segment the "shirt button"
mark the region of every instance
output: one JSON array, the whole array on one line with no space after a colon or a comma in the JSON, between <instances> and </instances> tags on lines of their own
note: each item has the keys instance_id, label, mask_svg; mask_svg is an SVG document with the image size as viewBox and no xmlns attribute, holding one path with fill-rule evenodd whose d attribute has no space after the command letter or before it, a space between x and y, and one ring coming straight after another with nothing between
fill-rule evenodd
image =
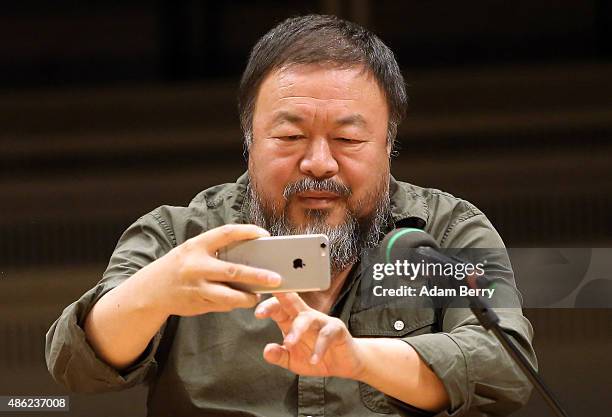
<instances>
[{"instance_id":1,"label":"shirt button","mask_svg":"<svg viewBox=\"0 0 612 417\"><path fill-rule=\"evenodd\" d=\"M395 330L399 331L403 330L405 326L403 321L401 320L396 320L393 326Z\"/></svg>"}]
</instances>

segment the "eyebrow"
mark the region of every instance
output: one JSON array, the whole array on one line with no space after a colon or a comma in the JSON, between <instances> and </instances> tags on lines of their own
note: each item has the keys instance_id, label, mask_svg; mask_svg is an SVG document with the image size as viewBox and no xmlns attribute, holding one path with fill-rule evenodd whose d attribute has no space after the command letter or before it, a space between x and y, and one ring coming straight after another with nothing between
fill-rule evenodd
<instances>
[{"instance_id":1,"label":"eyebrow","mask_svg":"<svg viewBox=\"0 0 612 417\"><path fill-rule=\"evenodd\" d=\"M363 116L359 114L353 114L336 120L336 124L340 126L353 125L360 127L364 127L368 124L367 123Z\"/></svg>"},{"instance_id":2,"label":"eyebrow","mask_svg":"<svg viewBox=\"0 0 612 417\"><path fill-rule=\"evenodd\" d=\"M271 123L275 126L282 123L287 122L294 124L301 123L304 119L300 116L296 114L286 111L279 111L274 117Z\"/></svg>"},{"instance_id":3,"label":"eyebrow","mask_svg":"<svg viewBox=\"0 0 612 417\"><path fill-rule=\"evenodd\" d=\"M297 124L303 121L305 119L299 115L286 111L279 111L274 117L272 121L273 125L281 124L284 122L288 122L293 124ZM338 126L354 125L359 127L363 127L367 125L367 123L363 116L359 114L354 114L337 119L335 122Z\"/></svg>"}]
</instances>

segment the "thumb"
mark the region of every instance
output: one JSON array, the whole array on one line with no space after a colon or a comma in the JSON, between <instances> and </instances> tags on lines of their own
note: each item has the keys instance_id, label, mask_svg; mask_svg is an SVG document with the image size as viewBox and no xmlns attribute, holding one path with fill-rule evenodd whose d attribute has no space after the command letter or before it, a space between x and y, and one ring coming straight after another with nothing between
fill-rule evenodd
<instances>
[{"instance_id":1,"label":"thumb","mask_svg":"<svg viewBox=\"0 0 612 417\"><path fill-rule=\"evenodd\" d=\"M284 346L274 343L270 343L265 346L263 353L263 357L268 363L288 369L289 365L289 354L288 350Z\"/></svg>"}]
</instances>

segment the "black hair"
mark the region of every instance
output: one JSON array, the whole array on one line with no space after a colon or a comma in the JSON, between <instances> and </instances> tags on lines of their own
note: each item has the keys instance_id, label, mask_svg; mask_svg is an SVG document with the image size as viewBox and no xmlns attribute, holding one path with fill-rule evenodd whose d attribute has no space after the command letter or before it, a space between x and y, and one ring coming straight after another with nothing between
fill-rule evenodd
<instances>
[{"instance_id":1,"label":"black hair","mask_svg":"<svg viewBox=\"0 0 612 417\"><path fill-rule=\"evenodd\" d=\"M407 100L404 80L393 53L378 37L368 30L356 24L339 18L335 16L311 14L287 19L270 30L253 47L246 67L241 79L238 96L238 106L240 121L244 136L245 154L248 154L252 140L252 131L253 115L257 93L262 82L269 73L284 66L299 64L329 64L341 67L363 66L365 70L371 72L380 87L384 91L389 113L387 141L394 148L397 128L404 116Z\"/></svg>"}]
</instances>

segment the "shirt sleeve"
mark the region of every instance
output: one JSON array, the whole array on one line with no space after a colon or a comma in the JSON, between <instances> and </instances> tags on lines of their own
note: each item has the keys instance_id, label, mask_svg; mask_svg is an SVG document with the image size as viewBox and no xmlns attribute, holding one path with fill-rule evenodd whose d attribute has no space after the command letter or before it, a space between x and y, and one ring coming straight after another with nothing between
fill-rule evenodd
<instances>
[{"instance_id":1,"label":"shirt sleeve","mask_svg":"<svg viewBox=\"0 0 612 417\"><path fill-rule=\"evenodd\" d=\"M155 355L163 334L163 326L153 338L139 359L127 369L118 371L100 359L86 340L83 325L84 321L94 304L105 294L126 280L140 269L167 253L174 246L172 236L164 229L165 225L158 212L154 211L140 218L123 233L112 255L107 268L98 284L65 309L60 316L52 325L47 333L45 355L48 369L55 380L74 392L95 392L114 391L128 388L147 380L155 373L157 367Z\"/></svg>"},{"instance_id":2,"label":"shirt sleeve","mask_svg":"<svg viewBox=\"0 0 612 417\"><path fill-rule=\"evenodd\" d=\"M414 348L421 358L436 374L442 381L450 399L450 408L434 415L437 417L460 416L478 410L474 415L508 415L521 407L528 401L532 388L531 384L495 337L481 326L469 308L459 308L449 307L441 311L442 327L441 332L408 337L403 340ZM516 288L510 263L505 251L494 251L505 254L494 262L490 262L485 269L486 276L505 281L505 285L496 287L503 292L503 308L493 308L500 319L501 328L528 359L533 366L537 368L537 359L532 346L533 328L527 319L522 315L520 294ZM451 226L442 246L456 248L504 248L503 241L483 213L472 213ZM407 410L403 411L395 403L395 407L402 416L420 415Z\"/></svg>"}]
</instances>

